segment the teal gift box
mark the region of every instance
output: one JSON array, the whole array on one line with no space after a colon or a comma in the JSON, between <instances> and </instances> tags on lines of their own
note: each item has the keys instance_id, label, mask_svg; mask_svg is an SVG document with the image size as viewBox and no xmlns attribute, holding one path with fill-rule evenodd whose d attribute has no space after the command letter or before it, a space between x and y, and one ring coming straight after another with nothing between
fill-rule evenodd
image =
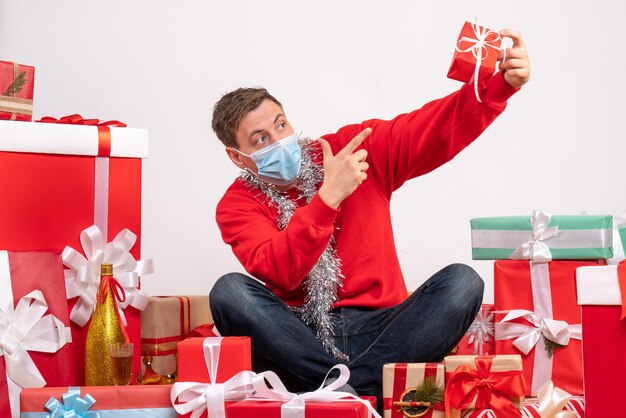
<instances>
[{"instance_id":1,"label":"teal gift box","mask_svg":"<svg viewBox=\"0 0 626 418\"><path fill-rule=\"evenodd\" d=\"M613 257L612 234L612 216L598 215L552 215L546 212L536 211L531 216L487 217L473 219L470 221L472 232L472 258L478 260L521 259L538 261L604 259ZM622 234L626 235L626 230L622 230Z\"/></svg>"}]
</instances>

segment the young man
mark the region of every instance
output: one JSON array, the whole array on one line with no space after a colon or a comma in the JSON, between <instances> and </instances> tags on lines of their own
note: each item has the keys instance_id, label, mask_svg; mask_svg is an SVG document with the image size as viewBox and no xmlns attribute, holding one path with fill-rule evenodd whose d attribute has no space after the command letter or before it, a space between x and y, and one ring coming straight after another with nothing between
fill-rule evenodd
<instances>
[{"instance_id":1,"label":"young man","mask_svg":"<svg viewBox=\"0 0 626 418\"><path fill-rule=\"evenodd\" d=\"M243 88L224 95L214 107L213 128L233 163L243 171L218 203L216 218L223 238L252 277L232 272L217 280L210 294L211 313L222 335L249 335L252 340L254 370L275 370L291 390L298 391L317 389L327 371L338 362L346 363L351 371L350 385L361 395L378 395L380 410L382 364L390 362L438 362L454 348L474 319L483 298L483 281L470 267L459 264L447 266L424 283L408 299L394 244L389 207L391 194L407 180L427 173L447 162L479 136L505 108L507 100L529 80L530 70L525 46L519 33L507 30L500 33L514 40L500 69L480 92L482 103L477 101L472 85L465 85L458 91L390 121L374 120L347 126L314 141L297 137L279 102L264 89Z\"/></svg>"}]
</instances>

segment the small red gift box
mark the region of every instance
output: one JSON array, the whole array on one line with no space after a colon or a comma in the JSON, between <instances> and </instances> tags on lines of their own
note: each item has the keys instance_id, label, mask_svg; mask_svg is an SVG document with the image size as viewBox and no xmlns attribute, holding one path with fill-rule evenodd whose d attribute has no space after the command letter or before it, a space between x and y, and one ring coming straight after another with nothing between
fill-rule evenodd
<instances>
[{"instance_id":1,"label":"small red gift box","mask_svg":"<svg viewBox=\"0 0 626 418\"><path fill-rule=\"evenodd\" d=\"M170 395L171 385L131 385L129 386L94 386L72 387L48 387L36 389L25 389L21 395L21 408L23 417L35 418L52 416L57 417L74 416L78 417L95 416L99 411L101 417L138 417L169 418L178 417L171 404Z\"/></svg>"},{"instance_id":2,"label":"small red gift box","mask_svg":"<svg viewBox=\"0 0 626 418\"><path fill-rule=\"evenodd\" d=\"M451 65L447 77L467 83L475 83L478 87L483 87L496 70L498 56L501 43L501 38L498 32L489 29L470 22L465 22L459 35L456 46Z\"/></svg>"},{"instance_id":3,"label":"small red gift box","mask_svg":"<svg viewBox=\"0 0 626 418\"><path fill-rule=\"evenodd\" d=\"M626 391L626 383L624 379L626 372L626 362L623 357L626 352L626 319L623 319L626 296L626 262L622 261L619 265L588 267L579 268L576 273L577 279L578 301L582 309L582 315L584 370L584 385L587 416L591 418L620 416L621 402Z\"/></svg>"},{"instance_id":4,"label":"small red gift box","mask_svg":"<svg viewBox=\"0 0 626 418\"><path fill-rule=\"evenodd\" d=\"M193 295L189 296L158 296L150 297L148 304L141 314L141 356L153 356L151 367L153 371L160 375L168 375L176 372L177 368L176 356L178 343L184 340L195 328L212 322L207 295Z\"/></svg>"},{"instance_id":5,"label":"small red gift box","mask_svg":"<svg viewBox=\"0 0 626 418\"><path fill-rule=\"evenodd\" d=\"M13 62L0 61L0 119L24 121L31 121L33 110L33 98L35 67L20 64Z\"/></svg>"},{"instance_id":6,"label":"small red gift box","mask_svg":"<svg viewBox=\"0 0 626 418\"><path fill-rule=\"evenodd\" d=\"M74 345L65 341L69 333L69 324L62 263L60 254L56 252L14 252L0 251L0 417L19 416L19 392L22 387L40 387L46 385L74 384L79 380L74 360Z\"/></svg>"},{"instance_id":7,"label":"small red gift box","mask_svg":"<svg viewBox=\"0 0 626 418\"><path fill-rule=\"evenodd\" d=\"M11 121L0 121L0 194L3 202L0 207L0 248L11 250L52 249L61 251L67 246L77 249L81 248L80 236L82 231L95 223L102 229L104 243L126 227L137 234L137 241L130 252L136 260L140 259L141 207L141 159L148 156L148 132L142 129L39 123L22 123ZM124 311L128 324L127 330L131 340L135 345L133 375L139 370L140 354L140 313L136 308L130 307ZM72 322L72 337L76 350L72 364L80 369L80 376L84 375L84 346L88 325L81 327ZM77 298L66 301L71 311L76 304Z\"/></svg>"},{"instance_id":8,"label":"small red gift box","mask_svg":"<svg viewBox=\"0 0 626 418\"><path fill-rule=\"evenodd\" d=\"M483 304L478 314L463 338L457 346L457 350L455 354L460 355L491 355L495 354L494 323L494 305L490 304Z\"/></svg>"},{"instance_id":9,"label":"small red gift box","mask_svg":"<svg viewBox=\"0 0 626 418\"><path fill-rule=\"evenodd\" d=\"M356 400L344 400L336 402L305 402L305 409L306 418L368 418L370 415L368 408L362 403ZM228 418L250 418L254 417L273 418L281 418L281 408L284 403L276 401L264 401L251 399L238 402L227 406L226 410ZM375 408L376 402L376 397L360 397L367 401Z\"/></svg>"},{"instance_id":10,"label":"small red gift box","mask_svg":"<svg viewBox=\"0 0 626 418\"><path fill-rule=\"evenodd\" d=\"M205 338L188 338L178 344L178 382L223 383L241 371L251 371L251 342L249 337L209 337Z\"/></svg>"},{"instance_id":11,"label":"small red gift box","mask_svg":"<svg viewBox=\"0 0 626 418\"><path fill-rule=\"evenodd\" d=\"M384 418L403 418L404 416L400 406L393 404L403 401L403 394L415 389L423 383L425 379L432 378L437 387L443 392L445 384L445 373L443 363L389 363L384 365L383 370L383 392L384 414ZM446 415L443 411L443 403L436 405L424 414L419 416L425 418L442 418Z\"/></svg>"},{"instance_id":12,"label":"small red gift box","mask_svg":"<svg viewBox=\"0 0 626 418\"><path fill-rule=\"evenodd\" d=\"M446 383L445 400L447 417L460 417L463 410L494 408L498 408L498 416L505 418L519 416L517 409L521 407L525 388L522 372L522 362L519 355L475 356L453 355L445 358L444 362L446 373Z\"/></svg>"},{"instance_id":13,"label":"small red gift box","mask_svg":"<svg viewBox=\"0 0 626 418\"><path fill-rule=\"evenodd\" d=\"M496 354L521 354L523 359L527 396L536 396L539 388L548 381L552 380L556 386L573 395L583 395L582 376L582 361L580 320L580 309L577 303L575 276L577 267L597 265L599 261L554 261L547 263L537 263L520 260L497 260L494 267L495 311L512 311L507 314L497 313L495 326L496 336Z\"/></svg>"}]
</instances>

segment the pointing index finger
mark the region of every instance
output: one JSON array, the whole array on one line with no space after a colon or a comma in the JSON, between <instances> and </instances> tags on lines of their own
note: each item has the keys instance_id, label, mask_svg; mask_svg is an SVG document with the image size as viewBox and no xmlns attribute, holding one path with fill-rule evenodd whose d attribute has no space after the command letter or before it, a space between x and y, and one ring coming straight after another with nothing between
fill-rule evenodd
<instances>
[{"instance_id":1,"label":"pointing index finger","mask_svg":"<svg viewBox=\"0 0 626 418\"><path fill-rule=\"evenodd\" d=\"M349 142L338 154L352 154L358 147L372 132L372 128L368 127L362 131Z\"/></svg>"}]
</instances>

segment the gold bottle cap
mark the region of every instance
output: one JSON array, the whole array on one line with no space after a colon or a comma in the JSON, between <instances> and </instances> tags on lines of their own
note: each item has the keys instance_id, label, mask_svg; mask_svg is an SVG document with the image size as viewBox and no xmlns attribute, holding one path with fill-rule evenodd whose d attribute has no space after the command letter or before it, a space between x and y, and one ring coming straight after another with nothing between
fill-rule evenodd
<instances>
[{"instance_id":1,"label":"gold bottle cap","mask_svg":"<svg viewBox=\"0 0 626 418\"><path fill-rule=\"evenodd\" d=\"M111 264L101 264L101 275L106 276L112 276L113 274L113 265Z\"/></svg>"}]
</instances>

